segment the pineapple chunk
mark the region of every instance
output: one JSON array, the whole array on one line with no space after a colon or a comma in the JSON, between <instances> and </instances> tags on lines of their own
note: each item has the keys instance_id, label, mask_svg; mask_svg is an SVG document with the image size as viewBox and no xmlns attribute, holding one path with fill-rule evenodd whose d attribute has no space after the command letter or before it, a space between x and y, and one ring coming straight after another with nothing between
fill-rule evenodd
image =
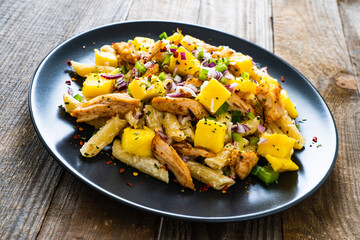
<instances>
[{"instance_id":1,"label":"pineapple chunk","mask_svg":"<svg viewBox=\"0 0 360 240\"><path fill-rule=\"evenodd\" d=\"M84 82L82 91L83 95L87 98L92 98L100 95L107 94L113 92L114 86L114 80L108 80L104 78L101 77L100 74L94 73L87 77Z\"/></svg>"},{"instance_id":2,"label":"pineapple chunk","mask_svg":"<svg viewBox=\"0 0 360 240\"><path fill-rule=\"evenodd\" d=\"M117 61L116 54L113 52L103 52L96 49L95 50L95 65L100 66L106 66L117 67Z\"/></svg>"},{"instance_id":3,"label":"pineapple chunk","mask_svg":"<svg viewBox=\"0 0 360 240\"><path fill-rule=\"evenodd\" d=\"M231 66L232 72L233 72L235 76L241 76L241 73L245 71L246 72L251 73L252 71L253 65L251 57L241 54L235 54L229 58L230 62L229 66Z\"/></svg>"},{"instance_id":4,"label":"pineapple chunk","mask_svg":"<svg viewBox=\"0 0 360 240\"><path fill-rule=\"evenodd\" d=\"M201 70L200 67L200 62L188 51L183 47L181 46L176 50L170 58L170 61L169 68L172 73L176 67L176 73L178 73L184 76L189 75L187 74L194 75ZM185 53L185 56L186 60L182 60L182 55L184 55Z\"/></svg>"},{"instance_id":5,"label":"pineapple chunk","mask_svg":"<svg viewBox=\"0 0 360 240\"><path fill-rule=\"evenodd\" d=\"M91 73L96 72L108 74L115 70L115 68L114 67L106 66L95 66L95 65L79 63L74 61L71 61L71 64L74 70L78 75L82 77L86 77L90 75Z\"/></svg>"},{"instance_id":6,"label":"pineapple chunk","mask_svg":"<svg viewBox=\"0 0 360 240\"><path fill-rule=\"evenodd\" d=\"M142 37L135 37L133 42L134 46L137 51L143 51L148 52L151 47L155 44L155 41L153 39Z\"/></svg>"},{"instance_id":7,"label":"pineapple chunk","mask_svg":"<svg viewBox=\"0 0 360 240\"><path fill-rule=\"evenodd\" d=\"M152 98L156 96L162 95L165 91L161 81L156 76L152 76L150 82L148 77L143 77L139 79L135 80L134 80L129 84L128 89L134 98L141 100L147 100Z\"/></svg>"},{"instance_id":8,"label":"pineapple chunk","mask_svg":"<svg viewBox=\"0 0 360 240\"><path fill-rule=\"evenodd\" d=\"M299 169L299 167L289 158L291 157L281 158L274 157L270 155L266 155L265 157L267 160L271 165L274 170L274 171L279 172L291 171L295 171Z\"/></svg>"},{"instance_id":9,"label":"pineapple chunk","mask_svg":"<svg viewBox=\"0 0 360 240\"><path fill-rule=\"evenodd\" d=\"M282 101L284 104L285 108L288 113L290 117L294 119L294 118L298 117L298 114L296 110L295 105L290 99L288 96L286 91L285 90L281 90L281 97Z\"/></svg>"},{"instance_id":10,"label":"pineapple chunk","mask_svg":"<svg viewBox=\"0 0 360 240\"><path fill-rule=\"evenodd\" d=\"M179 32L175 32L175 33L167 38L167 40L169 40L171 44L178 45L182 39L183 37L183 35L178 33Z\"/></svg>"},{"instance_id":11,"label":"pineapple chunk","mask_svg":"<svg viewBox=\"0 0 360 240\"><path fill-rule=\"evenodd\" d=\"M134 129L127 127L129 128L124 129L124 131L122 137L122 146L125 151L131 154L142 157L150 157L154 155L152 155L151 144L152 140L155 135L154 131L145 127L143 128L145 129Z\"/></svg>"},{"instance_id":12,"label":"pineapple chunk","mask_svg":"<svg viewBox=\"0 0 360 240\"><path fill-rule=\"evenodd\" d=\"M182 45L190 52L196 49L197 49L198 46L203 46L204 44L204 42L198 39L188 35L186 35L180 42L181 46Z\"/></svg>"},{"instance_id":13,"label":"pineapple chunk","mask_svg":"<svg viewBox=\"0 0 360 240\"><path fill-rule=\"evenodd\" d=\"M194 140L194 146L197 147L201 147L217 153L221 151L224 145L226 126L223 124L206 118L201 120L197 123Z\"/></svg>"},{"instance_id":14,"label":"pineapple chunk","mask_svg":"<svg viewBox=\"0 0 360 240\"><path fill-rule=\"evenodd\" d=\"M226 100L230 97L231 93L220 83L216 80L215 79L211 79L209 83L206 86L198 95L196 98L209 112L214 113L219 109Z\"/></svg>"},{"instance_id":15,"label":"pineapple chunk","mask_svg":"<svg viewBox=\"0 0 360 240\"><path fill-rule=\"evenodd\" d=\"M263 133L262 137L267 139L267 142L260 144L257 151L260 155L264 156L269 155L274 156L272 157L283 158L290 157L293 151L294 144L296 143L295 139L289 137L283 134L276 134L278 133L273 134Z\"/></svg>"}]
</instances>

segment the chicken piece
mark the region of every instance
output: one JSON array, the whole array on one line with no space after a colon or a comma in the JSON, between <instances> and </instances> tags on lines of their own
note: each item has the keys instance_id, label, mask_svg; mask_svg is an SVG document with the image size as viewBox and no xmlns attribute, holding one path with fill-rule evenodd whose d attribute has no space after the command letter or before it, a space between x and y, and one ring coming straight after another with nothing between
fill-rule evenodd
<instances>
[{"instance_id":1,"label":"chicken piece","mask_svg":"<svg viewBox=\"0 0 360 240\"><path fill-rule=\"evenodd\" d=\"M162 41L159 41L153 45L149 50L148 54L145 55L148 60L152 60L157 53L159 53L161 48L163 44Z\"/></svg>"},{"instance_id":2,"label":"chicken piece","mask_svg":"<svg viewBox=\"0 0 360 240\"><path fill-rule=\"evenodd\" d=\"M189 86L190 84L196 87L196 88L200 88L204 82L200 80L197 78L189 78L185 81L184 86Z\"/></svg>"},{"instance_id":3,"label":"chicken piece","mask_svg":"<svg viewBox=\"0 0 360 240\"><path fill-rule=\"evenodd\" d=\"M225 47L221 46L219 50L214 52L213 51L212 57L215 58L219 59L220 58L229 58L233 55L234 51L235 50L230 49L229 47Z\"/></svg>"},{"instance_id":4,"label":"chicken piece","mask_svg":"<svg viewBox=\"0 0 360 240\"><path fill-rule=\"evenodd\" d=\"M147 77L153 75L158 75L159 70L159 66L160 65L156 64L155 65L147 69L148 70L144 73L143 77Z\"/></svg>"},{"instance_id":5,"label":"chicken piece","mask_svg":"<svg viewBox=\"0 0 360 240\"><path fill-rule=\"evenodd\" d=\"M236 159L235 164L235 171L238 177L242 180L247 177L252 169L257 163L259 158L255 152L248 152L244 151L240 153L240 157Z\"/></svg>"},{"instance_id":6,"label":"chicken piece","mask_svg":"<svg viewBox=\"0 0 360 240\"><path fill-rule=\"evenodd\" d=\"M255 113L255 112L252 106L239 96L237 94L233 93L232 93L230 97L228 98L227 103L230 105L229 110L235 111L234 110L240 111L243 113L247 112L250 108L250 112Z\"/></svg>"},{"instance_id":7,"label":"chicken piece","mask_svg":"<svg viewBox=\"0 0 360 240\"><path fill-rule=\"evenodd\" d=\"M270 82L265 81L261 81L257 88L257 91L256 96L263 107L265 119L266 122L271 122L275 121L281 117L281 116L284 112L284 106L282 102L281 97L280 90L281 92L282 88L280 84L274 81Z\"/></svg>"},{"instance_id":8,"label":"chicken piece","mask_svg":"<svg viewBox=\"0 0 360 240\"><path fill-rule=\"evenodd\" d=\"M177 151L186 156L188 156L199 157L199 156L207 158L210 157L215 157L216 155L216 154L210 151L201 148L197 148L190 146L192 145L186 142L179 142L171 145L177 150Z\"/></svg>"},{"instance_id":9,"label":"chicken piece","mask_svg":"<svg viewBox=\"0 0 360 240\"><path fill-rule=\"evenodd\" d=\"M180 157L173 147L169 146L161 137L158 132L153 139L151 144L152 152L156 159L161 163L167 166L172 172L175 176L178 182L183 186L195 190L194 185L192 180L190 171L187 166L187 165Z\"/></svg>"},{"instance_id":10,"label":"chicken piece","mask_svg":"<svg viewBox=\"0 0 360 240\"><path fill-rule=\"evenodd\" d=\"M128 63L133 65L137 62L135 61L139 61L141 57L140 52L136 51L136 50L133 44L129 42L121 42L117 43L114 43L112 46L115 50L118 55L118 58L119 62L121 65L128 64Z\"/></svg>"},{"instance_id":11,"label":"chicken piece","mask_svg":"<svg viewBox=\"0 0 360 240\"><path fill-rule=\"evenodd\" d=\"M195 100L185 98L181 98L159 97L155 97L152 101L152 106L156 109L160 111L170 112L171 113L183 116L192 115L194 115L190 117L194 117L198 119L201 119L209 115L206 110L202 105L202 104Z\"/></svg>"},{"instance_id":12,"label":"chicken piece","mask_svg":"<svg viewBox=\"0 0 360 240\"><path fill-rule=\"evenodd\" d=\"M70 115L77 118L77 122L84 122L88 121L102 117L110 117L114 116L118 114L123 115L130 111L140 107L139 106L140 100L132 98L126 93L113 93L99 96L94 98L87 102L83 103L72 112Z\"/></svg>"}]
</instances>

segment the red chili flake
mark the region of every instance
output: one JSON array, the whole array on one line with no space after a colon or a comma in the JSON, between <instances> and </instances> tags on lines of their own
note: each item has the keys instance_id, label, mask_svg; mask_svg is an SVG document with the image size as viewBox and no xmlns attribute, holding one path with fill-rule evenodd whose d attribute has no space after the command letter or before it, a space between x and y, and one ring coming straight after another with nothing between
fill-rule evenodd
<instances>
[{"instance_id":1,"label":"red chili flake","mask_svg":"<svg viewBox=\"0 0 360 240\"><path fill-rule=\"evenodd\" d=\"M131 183L127 182L126 183L127 185L131 187L133 187L133 185Z\"/></svg>"},{"instance_id":2,"label":"red chili flake","mask_svg":"<svg viewBox=\"0 0 360 240\"><path fill-rule=\"evenodd\" d=\"M165 166L165 170L168 171L168 168L166 164L163 166Z\"/></svg>"},{"instance_id":3,"label":"red chili flake","mask_svg":"<svg viewBox=\"0 0 360 240\"><path fill-rule=\"evenodd\" d=\"M79 131L83 131L83 128L82 127L78 127Z\"/></svg>"},{"instance_id":4,"label":"red chili flake","mask_svg":"<svg viewBox=\"0 0 360 240\"><path fill-rule=\"evenodd\" d=\"M116 158L114 156L110 156L110 158L114 160Z\"/></svg>"},{"instance_id":5,"label":"red chili flake","mask_svg":"<svg viewBox=\"0 0 360 240\"><path fill-rule=\"evenodd\" d=\"M207 184L201 187L200 188L200 192L205 192L209 190L210 186L210 184Z\"/></svg>"},{"instance_id":6,"label":"red chili flake","mask_svg":"<svg viewBox=\"0 0 360 240\"><path fill-rule=\"evenodd\" d=\"M124 168L121 168L120 171L120 173L124 173L125 169L124 171Z\"/></svg>"},{"instance_id":7,"label":"red chili flake","mask_svg":"<svg viewBox=\"0 0 360 240\"><path fill-rule=\"evenodd\" d=\"M281 76L281 82L284 82L284 76Z\"/></svg>"},{"instance_id":8,"label":"red chili flake","mask_svg":"<svg viewBox=\"0 0 360 240\"><path fill-rule=\"evenodd\" d=\"M84 47L83 45L82 49L86 49L85 45Z\"/></svg>"},{"instance_id":9,"label":"red chili flake","mask_svg":"<svg viewBox=\"0 0 360 240\"><path fill-rule=\"evenodd\" d=\"M227 188L228 190L228 185L226 185L222 188L223 189L221 190L226 192Z\"/></svg>"},{"instance_id":10,"label":"red chili flake","mask_svg":"<svg viewBox=\"0 0 360 240\"><path fill-rule=\"evenodd\" d=\"M165 47L160 49L160 52L166 52L167 50L166 45Z\"/></svg>"},{"instance_id":11,"label":"red chili flake","mask_svg":"<svg viewBox=\"0 0 360 240\"><path fill-rule=\"evenodd\" d=\"M141 182L141 184L144 184L144 182Z\"/></svg>"},{"instance_id":12,"label":"red chili flake","mask_svg":"<svg viewBox=\"0 0 360 240\"><path fill-rule=\"evenodd\" d=\"M173 54L174 57L177 58L179 53L176 51L174 51Z\"/></svg>"},{"instance_id":13,"label":"red chili flake","mask_svg":"<svg viewBox=\"0 0 360 240\"><path fill-rule=\"evenodd\" d=\"M313 137L312 141L315 142L317 142L317 137L315 137L317 136Z\"/></svg>"},{"instance_id":14,"label":"red chili flake","mask_svg":"<svg viewBox=\"0 0 360 240\"><path fill-rule=\"evenodd\" d=\"M81 141L78 143L82 146L83 145L83 141Z\"/></svg>"},{"instance_id":15,"label":"red chili flake","mask_svg":"<svg viewBox=\"0 0 360 240\"><path fill-rule=\"evenodd\" d=\"M72 81L76 81L76 79L74 78L71 79Z\"/></svg>"},{"instance_id":16,"label":"red chili flake","mask_svg":"<svg viewBox=\"0 0 360 240\"><path fill-rule=\"evenodd\" d=\"M68 66L71 66L71 62L69 58L66 63L67 63Z\"/></svg>"},{"instance_id":17,"label":"red chili flake","mask_svg":"<svg viewBox=\"0 0 360 240\"><path fill-rule=\"evenodd\" d=\"M65 83L65 84L70 85L71 85L71 81L70 80L66 80Z\"/></svg>"},{"instance_id":18,"label":"red chili flake","mask_svg":"<svg viewBox=\"0 0 360 240\"><path fill-rule=\"evenodd\" d=\"M79 137L76 133L73 138L76 139L80 138Z\"/></svg>"},{"instance_id":19,"label":"red chili flake","mask_svg":"<svg viewBox=\"0 0 360 240\"><path fill-rule=\"evenodd\" d=\"M112 161L109 161L105 164L108 165L112 163Z\"/></svg>"},{"instance_id":20,"label":"red chili flake","mask_svg":"<svg viewBox=\"0 0 360 240\"><path fill-rule=\"evenodd\" d=\"M151 80L152 76L153 75L149 75L148 78L149 79Z\"/></svg>"}]
</instances>

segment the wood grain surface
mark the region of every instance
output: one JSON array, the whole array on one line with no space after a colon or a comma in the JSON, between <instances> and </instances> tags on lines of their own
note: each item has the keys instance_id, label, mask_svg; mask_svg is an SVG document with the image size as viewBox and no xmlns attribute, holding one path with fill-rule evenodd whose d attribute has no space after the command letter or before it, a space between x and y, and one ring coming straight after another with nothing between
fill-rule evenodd
<instances>
[{"instance_id":1,"label":"wood grain surface","mask_svg":"<svg viewBox=\"0 0 360 240\"><path fill-rule=\"evenodd\" d=\"M359 149L360 131L357 125L360 121L359 73L360 59L360 2L355 0L329 0L295 1L277 0L243 1L229 0L220 2L215 0L153 1L138 0L128 1L95 0L91 1L21 0L0 1L0 55L2 60L0 70L0 239L360 239L360 153ZM296 206L275 215L248 221L221 224L192 222L163 218L128 207L96 192L62 169L41 144L32 126L28 109L28 91L33 74L44 56L61 42L85 30L113 22L144 19L162 19L200 24L245 38L273 52L294 66L311 81L325 99L334 116L337 125L339 138L339 152L334 170L322 187L309 198Z\"/></svg>"}]
</instances>

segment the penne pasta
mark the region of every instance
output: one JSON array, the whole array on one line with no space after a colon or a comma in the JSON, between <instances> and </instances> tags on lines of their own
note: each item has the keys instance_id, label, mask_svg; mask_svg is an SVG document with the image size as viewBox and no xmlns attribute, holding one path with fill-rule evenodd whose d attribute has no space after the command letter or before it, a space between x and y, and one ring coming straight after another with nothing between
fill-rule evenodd
<instances>
[{"instance_id":1,"label":"penne pasta","mask_svg":"<svg viewBox=\"0 0 360 240\"><path fill-rule=\"evenodd\" d=\"M294 148L297 149L302 149L305 144L305 140L304 138L296 126L288 115L284 114L275 122L280 126L282 132L288 136L295 139L296 140Z\"/></svg>"},{"instance_id":2,"label":"penne pasta","mask_svg":"<svg viewBox=\"0 0 360 240\"><path fill-rule=\"evenodd\" d=\"M181 128L181 126L176 117L174 114L165 112L167 113L164 113L163 125L165 130L165 133L171 138L178 142L182 141L186 139L186 136L184 132Z\"/></svg>"},{"instance_id":3,"label":"penne pasta","mask_svg":"<svg viewBox=\"0 0 360 240\"><path fill-rule=\"evenodd\" d=\"M199 181L204 182L202 183L208 184L213 188L217 190L221 190L225 187L229 187L236 183L235 182L234 180L222 174L217 171L191 160L187 162L187 165L190 171L192 177Z\"/></svg>"},{"instance_id":4,"label":"penne pasta","mask_svg":"<svg viewBox=\"0 0 360 240\"><path fill-rule=\"evenodd\" d=\"M122 148L120 140L116 139L113 144L112 151L113 156L120 161L128 165L137 169L142 172L167 183L169 182L169 176L168 172L163 164L162 164L157 160L151 157L142 157L133 155L128 153Z\"/></svg>"},{"instance_id":5,"label":"penne pasta","mask_svg":"<svg viewBox=\"0 0 360 240\"><path fill-rule=\"evenodd\" d=\"M146 124L149 128L155 131L163 131L162 125L163 113L157 110L150 105L145 105L144 107L144 111Z\"/></svg>"},{"instance_id":6,"label":"penne pasta","mask_svg":"<svg viewBox=\"0 0 360 240\"><path fill-rule=\"evenodd\" d=\"M233 147L230 143L226 145L225 146L215 157L209 157L204 160L207 165L211 168L217 170L219 170L223 168L229 164L230 163L231 155L231 151Z\"/></svg>"}]
</instances>

